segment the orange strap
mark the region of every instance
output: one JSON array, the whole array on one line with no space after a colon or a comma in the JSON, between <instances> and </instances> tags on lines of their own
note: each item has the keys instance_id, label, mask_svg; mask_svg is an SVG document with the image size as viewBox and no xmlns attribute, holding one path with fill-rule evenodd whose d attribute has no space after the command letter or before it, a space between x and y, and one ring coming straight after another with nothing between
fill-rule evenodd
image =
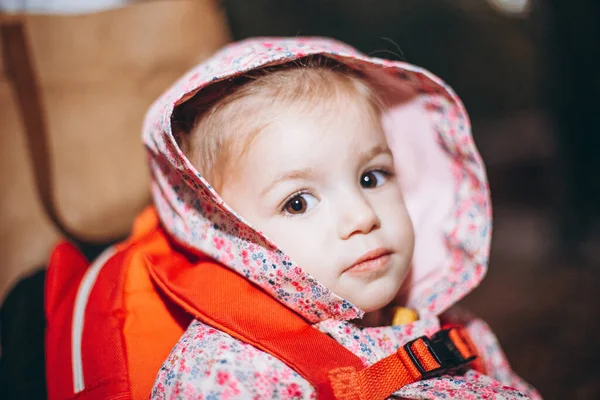
<instances>
[{"instance_id":1,"label":"orange strap","mask_svg":"<svg viewBox=\"0 0 600 400\"><path fill-rule=\"evenodd\" d=\"M314 328L311 324L258 287L239 275L207 258L193 264L177 252L163 256L148 256L147 261L151 277L155 283L169 298L201 321L266 352L281 360L310 382L316 390L319 399L358 400L366 399L371 400L385 399L403 386L429 376L442 373L470 361L475 355L460 328L453 328L439 332L431 338L422 337L408 343L392 355L366 368L358 357L327 335Z\"/></svg>"},{"instance_id":2,"label":"orange strap","mask_svg":"<svg viewBox=\"0 0 600 400\"><path fill-rule=\"evenodd\" d=\"M358 371L352 367L342 367L330 372L330 379L336 400L381 400L386 399L393 393L405 386L421 379L446 373L473 360L476 356L473 346L466 337L464 330L457 326L439 332L430 339L426 337L420 337L399 348L396 353L383 359L368 367Z\"/></svg>"}]
</instances>

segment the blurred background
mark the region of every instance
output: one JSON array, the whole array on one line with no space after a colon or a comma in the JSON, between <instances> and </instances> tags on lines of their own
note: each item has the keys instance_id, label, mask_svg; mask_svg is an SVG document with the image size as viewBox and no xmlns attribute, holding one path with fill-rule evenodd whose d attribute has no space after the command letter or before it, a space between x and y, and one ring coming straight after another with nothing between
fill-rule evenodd
<instances>
[{"instance_id":1,"label":"blurred background","mask_svg":"<svg viewBox=\"0 0 600 400\"><path fill-rule=\"evenodd\" d=\"M228 41L258 35L318 35L339 38L370 55L406 61L427 68L449 83L463 100L472 119L474 137L488 169L494 209L494 232L489 274L480 287L462 302L489 322L495 330L515 370L549 399L600 399L600 339L600 302L594 297L600 285L600 134L595 116L600 94L600 30L600 3L594 0L231 0L78 1L58 0L0 0L2 36L0 58L0 281L2 348L0 371L3 381L12 380L12 391L32 396L43 392L43 383L16 377L28 369L34 377L43 375L42 342L43 328L42 301L43 270L51 248L65 232L79 242L90 258L108 243L126 236L134 215L149 201L145 159L139 136L145 109L176 77ZM31 351L23 353L15 345L26 340Z\"/></svg>"}]
</instances>

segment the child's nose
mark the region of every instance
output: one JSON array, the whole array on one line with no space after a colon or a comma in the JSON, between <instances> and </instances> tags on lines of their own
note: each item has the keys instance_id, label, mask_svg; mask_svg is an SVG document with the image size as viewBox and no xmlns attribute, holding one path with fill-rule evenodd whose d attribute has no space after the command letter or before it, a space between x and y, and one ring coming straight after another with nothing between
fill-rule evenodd
<instances>
[{"instance_id":1,"label":"child's nose","mask_svg":"<svg viewBox=\"0 0 600 400\"><path fill-rule=\"evenodd\" d=\"M346 205L340 208L339 234L341 239L347 239L356 234L366 234L380 227L380 220L373 208L365 198L361 196L356 196L350 205L346 203Z\"/></svg>"}]
</instances>

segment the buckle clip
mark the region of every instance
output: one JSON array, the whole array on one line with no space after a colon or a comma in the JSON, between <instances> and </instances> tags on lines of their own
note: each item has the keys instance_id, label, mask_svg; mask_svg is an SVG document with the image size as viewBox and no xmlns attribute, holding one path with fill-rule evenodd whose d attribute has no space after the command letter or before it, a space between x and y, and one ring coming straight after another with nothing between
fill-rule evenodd
<instances>
[{"instance_id":1,"label":"buckle clip","mask_svg":"<svg viewBox=\"0 0 600 400\"><path fill-rule=\"evenodd\" d=\"M429 338L425 335L406 343L403 347L417 369L421 374L423 379L428 379L459 368L469 363L477 358L474 351L470 347L467 341L463 339L462 328L458 327L453 327L441 330L437 332ZM421 340L423 341L431 355L440 366L440 367L427 371L423 366L416 355L413 351L412 346L415 342ZM451 339L449 335L452 330L458 330L459 337L465 342L471 351L472 357L464 358Z\"/></svg>"}]
</instances>

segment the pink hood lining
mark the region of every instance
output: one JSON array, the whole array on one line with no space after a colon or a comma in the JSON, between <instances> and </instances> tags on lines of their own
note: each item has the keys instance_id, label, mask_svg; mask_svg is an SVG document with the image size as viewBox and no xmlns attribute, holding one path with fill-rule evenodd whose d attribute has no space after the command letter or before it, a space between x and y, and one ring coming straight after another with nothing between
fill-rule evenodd
<instances>
[{"instance_id":1,"label":"pink hood lining","mask_svg":"<svg viewBox=\"0 0 600 400\"><path fill-rule=\"evenodd\" d=\"M423 313L440 314L479 284L486 271L491 233L491 207L485 169L472 139L468 117L460 100L441 80L423 69L404 63L368 57L337 41L319 38L257 38L229 45L187 73L153 104L145 120L143 137L149 153L154 201L163 225L174 238L186 246L204 252L259 285L276 298L312 322L334 319L345 320L362 317L362 311L330 291L301 269L260 232L254 229L228 206L185 157L176 144L171 131L171 117L174 107L189 99L206 86L256 68L283 63L312 54L323 54L362 71L371 78L391 105L382 122L395 159L407 206L415 227L415 251L411 273L403 286L398 301Z\"/></svg>"}]
</instances>

